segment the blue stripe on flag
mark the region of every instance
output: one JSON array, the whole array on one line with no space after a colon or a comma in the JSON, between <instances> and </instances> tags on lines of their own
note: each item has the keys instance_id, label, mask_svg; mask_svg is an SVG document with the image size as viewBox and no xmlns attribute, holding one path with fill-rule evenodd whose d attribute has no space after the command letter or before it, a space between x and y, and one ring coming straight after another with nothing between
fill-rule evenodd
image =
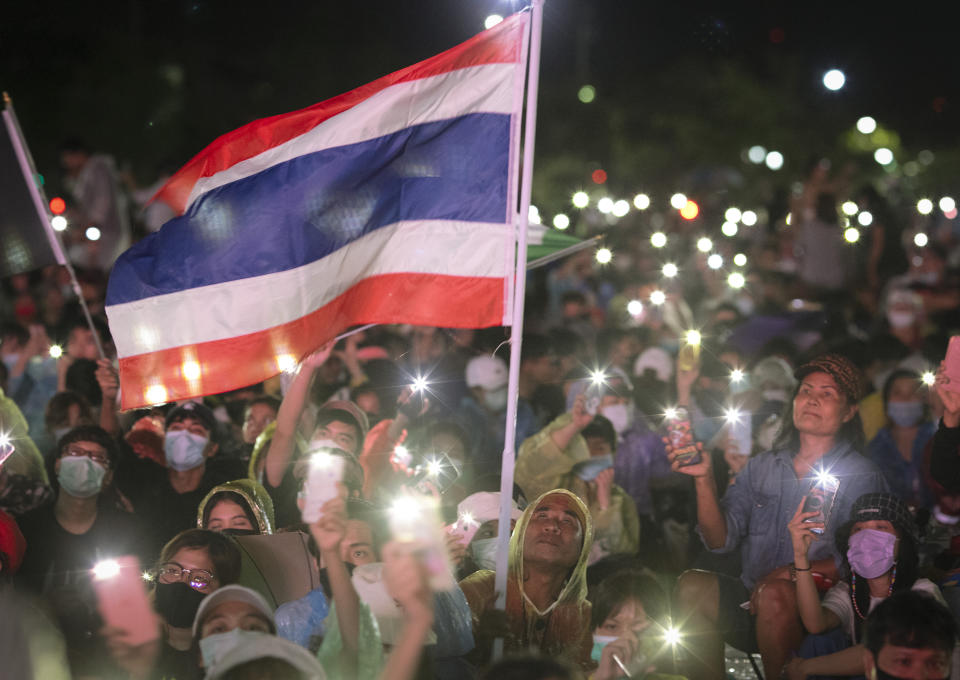
<instances>
[{"instance_id":1,"label":"blue stripe on flag","mask_svg":"<svg viewBox=\"0 0 960 680\"><path fill-rule=\"evenodd\" d=\"M161 230L137 243L117 260L110 276L106 304L113 305L173 292L292 269L324 257L372 231L400 221L434 219L502 223L507 221L508 170L510 131L510 115L482 113L414 126L372 140L318 151L278 164L257 174L217 188L200 197L183 216L170 220Z\"/></svg>"}]
</instances>

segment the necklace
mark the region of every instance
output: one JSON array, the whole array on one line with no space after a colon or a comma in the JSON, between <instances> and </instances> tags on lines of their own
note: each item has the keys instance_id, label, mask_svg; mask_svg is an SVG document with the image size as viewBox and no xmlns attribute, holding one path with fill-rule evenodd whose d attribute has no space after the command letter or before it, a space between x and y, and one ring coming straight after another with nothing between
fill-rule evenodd
<instances>
[{"instance_id":1,"label":"necklace","mask_svg":"<svg viewBox=\"0 0 960 680\"><path fill-rule=\"evenodd\" d=\"M856 596L856 591L857 577L856 573L851 570L852 576L851 601L852 601L853 607L860 620L865 620L866 616L861 612L858 606ZM887 597L889 597L892 593L896 577L896 564L894 564L891 576L890 584L888 590Z\"/></svg>"}]
</instances>

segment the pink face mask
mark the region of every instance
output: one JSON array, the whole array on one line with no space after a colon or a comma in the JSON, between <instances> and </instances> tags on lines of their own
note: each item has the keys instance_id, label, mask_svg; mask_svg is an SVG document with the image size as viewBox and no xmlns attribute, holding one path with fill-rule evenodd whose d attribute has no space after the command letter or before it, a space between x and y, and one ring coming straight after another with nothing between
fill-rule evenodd
<instances>
[{"instance_id":1,"label":"pink face mask","mask_svg":"<svg viewBox=\"0 0 960 680\"><path fill-rule=\"evenodd\" d=\"M893 567L895 560L894 554L897 537L893 534L882 531L870 529L863 529L850 536L847 557L852 570L858 575L867 578L875 578L883 575Z\"/></svg>"}]
</instances>

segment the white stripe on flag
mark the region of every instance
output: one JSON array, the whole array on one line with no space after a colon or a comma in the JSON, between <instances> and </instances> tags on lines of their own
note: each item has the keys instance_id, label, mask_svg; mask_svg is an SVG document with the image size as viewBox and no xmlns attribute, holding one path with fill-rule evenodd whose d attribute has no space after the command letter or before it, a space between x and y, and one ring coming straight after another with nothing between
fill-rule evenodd
<instances>
[{"instance_id":1,"label":"white stripe on flag","mask_svg":"<svg viewBox=\"0 0 960 680\"><path fill-rule=\"evenodd\" d=\"M471 67L390 86L349 109L327 120L301 135L208 177L201 177L194 186L188 199L187 208L201 195L220 186L255 174L275 165L310 153L378 138L414 125L444 120L472 113L489 113L512 114L517 106L514 101L513 76L523 74L517 64L505 63Z\"/></svg>"},{"instance_id":2,"label":"white stripe on flag","mask_svg":"<svg viewBox=\"0 0 960 680\"><path fill-rule=\"evenodd\" d=\"M294 269L161 295L106 307L119 357L126 357L171 348L234 337L268 329L300 318L324 306L360 280L371 276L399 273L435 274L462 277L505 277L507 273L502 255L504 239L508 239L508 227L504 224L433 220L398 223L378 229L321 259Z\"/></svg>"}]
</instances>

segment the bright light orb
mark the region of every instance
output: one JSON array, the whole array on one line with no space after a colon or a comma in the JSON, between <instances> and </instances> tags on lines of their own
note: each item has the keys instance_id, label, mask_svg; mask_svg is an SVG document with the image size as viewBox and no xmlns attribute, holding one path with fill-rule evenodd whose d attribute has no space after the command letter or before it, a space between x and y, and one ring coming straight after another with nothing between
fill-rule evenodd
<instances>
[{"instance_id":1,"label":"bright light orb","mask_svg":"<svg viewBox=\"0 0 960 680\"><path fill-rule=\"evenodd\" d=\"M870 134L876 130L877 126L876 120L869 116L865 116L858 119L856 126L857 130L863 134Z\"/></svg>"},{"instance_id":2,"label":"bright light orb","mask_svg":"<svg viewBox=\"0 0 960 680\"><path fill-rule=\"evenodd\" d=\"M195 381L199 379L201 375L201 368L199 363L195 361L184 361L181 367L182 374L186 380Z\"/></svg>"},{"instance_id":3,"label":"bright light orb","mask_svg":"<svg viewBox=\"0 0 960 680\"><path fill-rule=\"evenodd\" d=\"M717 253L713 253L708 257L707 261L708 267L714 270L721 268L723 264L723 257Z\"/></svg>"},{"instance_id":4,"label":"bright light orb","mask_svg":"<svg viewBox=\"0 0 960 680\"><path fill-rule=\"evenodd\" d=\"M721 225L721 230L724 235L728 237L734 237L738 232L738 226L736 222L730 221L726 221Z\"/></svg>"},{"instance_id":5,"label":"bright light orb","mask_svg":"<svg viewBox=\"0 0 960 680\"><path fill-rule=\"evenodd\" d=\"M945 213L949 213L955 210L956 206L956 202L953 198L948 196L943 196L940 200L938 205L941 211Z\"/></svg>"},{"instance_id":6,"label":"bright light orb","mask_svg":"<svg viewBox=\"0 0 960 680\"><path fill-rule=\"evenodd\" d=\"M120 572L120 564L114 559L99 561L93 568L93 575L96 580L104 580L116 577Z\"/></svg>"},{"instance_id":7,"label":"bright light orb","mask_svg":"<svg viewBox=\"0 0 960 680\"><path fill-rule=\"evenodd\" d=\"M745 226L753 226L757 224L758 218L756 212L749 210L742 212L741 221Z\"/></svg>"},{"instance_id":8,"label":"bright light orb","mask_svg":"<svg viewBox=\"0 0 960 680\"><path fill-rule=\"evenodd\" d=\"M783 154L777 151L770 151L765 158L765 163L769 169L776 171L782 168L784 163L784 158Z\"/></svg>"},{"instance_id":9,"label":"bright light orb","mask_svg":"<svg viewBox=\"0 0 960 680\"><path fill-rule=\"evenodd\" d=\"M553 221L553 226L560 230L564 230L568 228L570 224L570 218L565 214L561 213L554 216Z\"/></svg>"},{"instance_id":10,"label":"bright light orb","mask_svg":"<svg viewBox=\"0 0 960 680\"><path fill-rule=\"evenodd\" d=\"M705 253L710 251L714 247L711 239L707 237L701 237L697 242L697 247L700 251Z\"/></svg>"},{"instance_id":11,"label":"bright light orb","mask_svg":"<svg viewBox=\"0 0 960 680\"><path fill-rule=\"evenodd\" d=\"M755 145L750 147L747 153L748 158L752 163L757 164L763 163L766 157L767 151L763 146Z\"/></svg>"},{"instance_id":12,"label":"bright light orb","mask_svg":"<svg viewBox=\"0 0 960 680\"><path fill-rule=\"evenodd\" d=\"M629 211L629 202L623 199L615 201L611 211L615 217L622 217L626 215Z\"/></svg>"},{"instance_id":13,"label":"bright light orb","mask_svg":"<svg viewBox=\"0 0 960 680\"><path fill-rule=\"evenodd\" d=\"M572 203L576 208L583 209L589 205L589 196L586 192L582 191L578 191L573 194L572 199Z\"/></svg>"},{"instance_id":14,"label":"bright light orb","mask_svg":"<svg viewBox=\"0 0 960 680\"><path fill-rule=\"evenodd\" d=\"M56 215L51 220L51 225L55 231L62 232L67 228L68 224L67 219L61 215Z\"/></svg>"},{"instance_id":15,"label":"bright light orb","mask_svg":"<svg viewBox=\"0 0 960 680\"><path fill-rule=\"evenodd\" d=\"M604 265L610 263L612 259L612 251L608 248L604 247L597 250L595 257L597 262Z\"/></svg>"},{"instance_id":16,"label":"bright light orb","mask_svg":"<svg viewBox=\"0 0 960 680\"><path fill-rule=\"evenodd\" d=\"M845 84L845 75L840 69L831 69L824 73L822 80L823 84L828 90L835 91L842 89Z\"/></svg>"},{"instance_id":17,"label":"bright light orb","mask_svg":"<svg viewBox=\"0 0 960 680\"><path fill-rule=\"evenodd\" d=\"M669 420L674 420L677 418L678 412L676 408L666 408L664 414L665 418Z\"/></svg>"},{"instance_id":18,"label":"bright light orb","mask_svg":"<svg viewBox=\"0 0 960 680\"><path fill-rule=\"evenodd\" d=\"M55 344L50 346L49 351L49 356L55 359L59 358L63 355L63 350L61 346Z\"/></svg>"},{"instance_id":19,"label":"bright light orb","mask_svg":"<svg viewBox=\"0 0 960 680\"><path fill-rule=\"evenodd\" d=\"M666 297L665 293L660 290L653 290L650 295L650 303L656 306L659 306L665 303Z\"/></svg>"},{"instance_id":20,"label":"bright light orb","mask_svg":"<svg viewBox=\"0 0 960 680\"><path fill-rule=\"evenodd\" d=\"M635 317L641 315L643 312L644 307L642 301L634 299L629 301L627 305L627 311L630 315Z\"/></svg>"},{"instance_id":21,"label":"bright light orb","mask_svg":"<svg viewBox=\"0 0 960 680\"><path fill-rule=\"evenodd\" d=\"M741 412L737 409L731 408L725 410L725 418L726 422L732 424L739 423L741 419Z\"/></svg>"},{"instance_id":22,"label":"bright light orb","mask_svg":"<svg viewBox=\"0 0 960 680\"><path fill-rule=\"evenodd\" d=\"M528 222L534 224L541 224L542 222L541 216L539 210L537 206L530 204L528 212Z\"/></svg>"},{"instance_id":23,"label":"bright light orb","mask_svg":"<svg viewBox=\"0 0 960 680\"><path fill-rule=\"evenodd\" d=\"M930 199L926 198L921 198L917 203L917 209L919 213L925 215L929 215L933 211L934 205Z\"/></svg>"},{"instance_id":24,"label":"bright light orb","mask_svg":"<svg viewBox=\"0 0 960 680\"><path fill-rule=\"evenodd\" d=\"M671 646L675 646L680 643L682 639L682 635L679 630L671 626L667 628L664 635L664 639L667 644Z\"/></svg>"},{"instance_id":25,"label":"bright light orb","mask_svg":"<svg viewBox=\"0 0 960 680\"><path fill-rule=\"evenodd\" d=\"M578 92L578 99L583 103L587 104L593 102L596 96L596 92L593 86L588 84L581 87Z\"/></svg>"},{"instance_id":26,"label":"bright light orb","mask_svg":"<svg viewBox=\"0 0 960 680\"><path fill-rule=\"evenodd\" d=\"M411 385L411 389L415 392L420 392L426 390L429 385L428 381L425 377L421 376L416 376L413 381Z\"/></svg>"},{"instance_id":27,"label":"bright light orb","mask_svg":"<svg viewBox=\"0 0 960 680\"><path fill-rule=\"evenodd\" d=\"M683 218L687 220L693 220L699 215L699 207L697 203L692 200L687 200L684 206L680 209L680 213Z\"/></svg>"},{"instance_id":28,"label":"bright light orb","mask_svg":"<svg viewBox=\"0 0 960 680\"><path fill-rule=\"evenodd\" d=\"M685 334L685 339L687 344L695 346L700 345L702 338L701 333L697 330L688 330Z\"/></svg>"},{"instance_id":29,"label":"bright light orb","mask_svg":"<svg viewBox=\"0 0 960 680\"><path fill-rule=\"evenodd\" d=\"M868 211L864 211L858 214L857 219L858 223L862 226L868 226L873 223L873 218L872 214Z\"/></svg>"},{"instance_id":30,"label":"bright light orb","mask_svg":"<svg viewBox=\"0 0 960 680\"><path fill-rule=\"evenodd\" d=\"M101 236L101 231L98 227L94 226L87 227L85 234L86 238L91 241L98 241Z\"/></svg>"},{"instance_id":31,"label":"bright light orb","mask_svg":"<svg viewBox=\"0 0 960 680\"><path fill-rule=\"evenodd\" d=\"M737 253L733 259L735 265L741 267L746 265L747 261L747 256L743 253Z\"/></svg>"},{"instance_id":32,"label":"bright light orb","mask_svg":"<svg viewBox=\"0 0 960 680\"><path fill-rule=\"evenodd\" d=\"M874 153L874 158L877 163L885 166L890 164L893 162L894 158L893 152L889 149L884 147L880 147Z\"/></svg>"},{"instance_id":33,"label":"bright light orb","mask_svg":"<svg viewBox=\"0 0 960 680\"><path fill-rule=\"evenodd\" d=\"M738 208L734 207L729 207L725 212L725 219L730 222L734 222L735 223L740 221L742 217L742 213Z\"/></svg>"},{"instance_id":34,"label":"bright light orb","mask_svg":"<svg viewBox=\"0 0 960 680\"><path fill-rule=\"evenodd\" d=\"M743 274L739 272L733 272L728 275L727 281L729 286L734 289L740 289L744 287L745 283L745 278Z\"/></svg>"},{"instance_id":35,"label":"bright light orb","mask_svg":"<svg viewBox=\"0 0 960 680\"><path fill-rule=\"evenodd\" d=\"M604 214L608 214L612 212L614 206L614 202L612 198L608 197L604 197L599 200L597 204L597 208L600 212Z\"/></svg>"},{"instance_id":36,"label":"bright light orb","mask_svg":"<svg viewBox=\"0 0 960 680\"><path fill-rule=\"evenodd\" d=\"M678 268L676 264L672 263L663 264L662 273L665 277L670 278L676 277L678 274Z\"/></svg>"},{"instance_id":37,"label":"bright light orb","mask_svg":"<svg viewBox=\"0 0 960 680\"><path fill-rule=\"evenodd\" d=\"M590 380L593 385L601 385L606 384L607 376L603 370L595 369L590 372Z\"/></svg>"},{"instance_id":38,"label":"bright light orb","mask_svg":"<svg viewBox=\"0 0 960 680\"><path fill-rule=\"evenodd\" d=\"M934 385L936 381L936 376L934 372L930 371L924 371L921 377L921 381L924 385L929 387Z\"/></svg>"},{"instance_id":39,"label":"bright light orb","mask_svg":"<svg viewBox=\"0 0 960 680\"><path fill-rule=\"evenodd\" d=\"M152 405L157 405L166 403L168 399L168 393L165 387L161 385L152 385L146 389L144 396L147 402Z\"/></svg>"},{"instance_id":40,"label":"bright light orb","mask_svg":"<svg viewBox=\"0 0 960 680\"><path fill-rule=\"evenodd\" d=\"M633 202L634 206L639 210L646 210L650 205L650 199L648 195L643 193L635 195Z\"/></svg>"},{"instance_id":41,"label":"bright light orb","mask_svg":"<svg viewBox=\"0 0 960 680\"><path fill-rule=\"evenodd\" d=\"M484 28L489 29L495 26L503 21L503 16L496 14L492 14L487 16L484 22Z\"/></svg>"},{"instance_id":42,"label":"bright light orb","mask_svg":"<svg viewBox=\"0 0 960 680\"><path fill-rule=\"evenodd\" d=\"M730 376L731 382L738 383L742 382L745 376L744 371L741 369L737 368L732 370Z\"/></svg>"},{"instance_id":43,"label":"bright light orb","mask_svg":"<svg viewBox=\"0 0 960 680\"><path fill-rule=\"evenodd\" d=\"M858 213L859 207L855 202L851 201L845 201L840 208L845 215L852 216Z\"/></svg>"},{"instance_id":44,"label":"bright light orb","mask_svg":"<svg viewBox=\"0 0 960 680\"><path fill-rule=\"evenodd\" d=\"M656 248L661 248L666 246L668 240L666 234L662 232L658 231L653 233L650 238L651 245Z\"/></svg>"},{"instance_id":45,"label":"bright light orb","mask_svg":"<svg viewBox=\"0 0 960 680\"><path fill-rule=\"evenodd\" d=\"M859 240L860 236L860 232L857 228L853 227L848 227L844 232L844 237L847 242L851 243L855 243Z\"/></svg>"},{"instance_id":46,"label":"bright light orb","mask_svg":"<svg viewBox=\"0 0 960 680\"><path fill-rule=\"evenodd\" d=\"M687 203L687 198L684 194L680 193L674 193L670 199L670 203L672 207L678 210L682 209Z\"/></svg>"},{"instance_id":47,"label":"bright light orb","mask_svg":"<svg viewBox=\"0 0 960 680\"><path fill-rule=\"evenodd\" d=\"M928 244L929 240L927 234L920 232L915 235L913 240L915 245L918 247L924 247Z\"/></svg>"},{"instance_id":48,"label":"bright light orb","mask_svg":"<svg viewBox=\"0 0 960 680\"><path fill-rule=\"evenodd\" d=\"M291 354L283 354L276 356L276 360L277 368L282 372L292 372L296 367L298 362L296 357Z\"/></svg>"}]
</instances>

